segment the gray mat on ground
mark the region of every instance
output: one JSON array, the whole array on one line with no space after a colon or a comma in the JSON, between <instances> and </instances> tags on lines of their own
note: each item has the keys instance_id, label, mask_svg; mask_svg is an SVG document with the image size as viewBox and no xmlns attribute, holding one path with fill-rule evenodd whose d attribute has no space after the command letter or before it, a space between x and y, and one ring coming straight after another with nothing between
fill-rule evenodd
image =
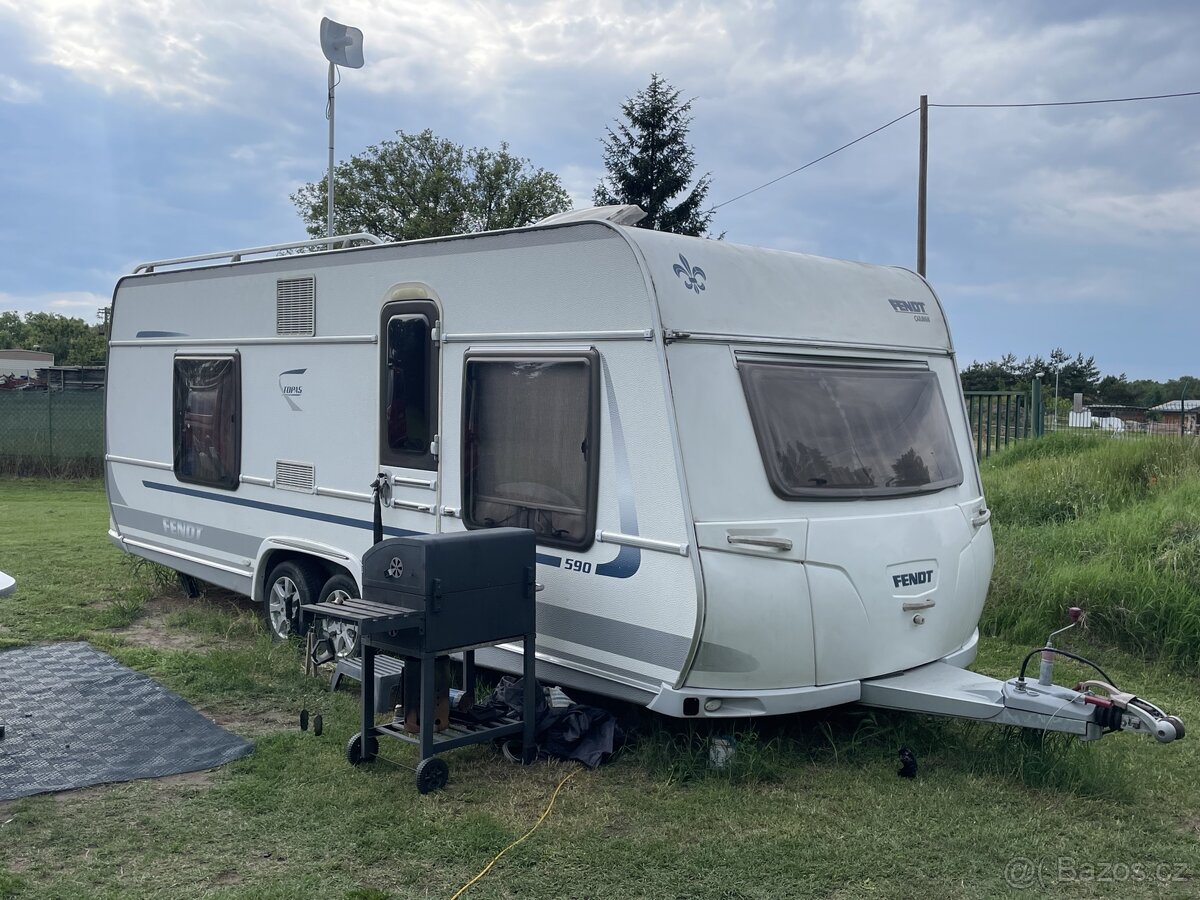
<instances>
[{"instance_id":1,"label":"gray mat on ground","mask_svg":"<svg viewBox=\"0 0 1200 900\"><path fill-rule=\"evenodd\" d=\"M0 800L91 785L190 772L218 766L250 753L253 744L213 724L177 695L83 642L21 648L0 653L0 720L5 726L5 737L0 742Z\"/></svg>"}]
</instances>

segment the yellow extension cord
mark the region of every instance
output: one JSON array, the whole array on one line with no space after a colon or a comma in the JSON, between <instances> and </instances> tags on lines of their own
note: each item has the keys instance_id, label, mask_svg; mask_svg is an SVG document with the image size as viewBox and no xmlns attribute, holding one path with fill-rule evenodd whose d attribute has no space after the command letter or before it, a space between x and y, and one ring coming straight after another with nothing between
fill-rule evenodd
<instances>
[{"instance_id":1,"label":"yellow extension cord","mask_svg":"<svg viewBox=\"0 0 1200 900\"><path fill-rule=\"evenodd\" d=\"M553 793L549 802L537 821L526 833L499 852L483 869L452 896L449 900L457 900L473 885L477 882L508 852L530 837L544 821L550 812L560 791L567 782L578 773L578 768L561 780Z\"/></svg>"}]
</instances>

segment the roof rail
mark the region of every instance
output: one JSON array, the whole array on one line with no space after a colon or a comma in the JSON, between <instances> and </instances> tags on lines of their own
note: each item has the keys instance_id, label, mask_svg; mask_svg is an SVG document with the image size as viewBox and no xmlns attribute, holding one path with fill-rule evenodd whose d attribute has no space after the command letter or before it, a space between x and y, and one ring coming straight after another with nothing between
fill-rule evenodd
<instances>
[{"instance_id":1,"label":"roof rail","mask_svg":"<svg viewBox=\"0 0 1200 900\"><path fill-rule=\"evenodd\" d=\"M207 261L227 259L231 262L239 262L245 256L269 253L327 245L331 245L331 249L336 249L337 243L348 248L353 241L362 241L378 245L386 242L370 233L361 232L351 234L311 239L249 248L140 263L133 269L133 274L154 272L156 268L167 266L178 266Z\"/></svg>"}]
</instances>

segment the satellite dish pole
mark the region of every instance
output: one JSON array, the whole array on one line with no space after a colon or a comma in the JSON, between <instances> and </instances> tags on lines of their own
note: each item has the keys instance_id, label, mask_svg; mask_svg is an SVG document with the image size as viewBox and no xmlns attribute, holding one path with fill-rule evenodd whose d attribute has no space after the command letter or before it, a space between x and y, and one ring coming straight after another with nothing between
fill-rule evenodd
<instances>
[{"instance_id":1,"label":"satellite dish pole","mask_svg":"<svg viewBox=\"0 0 1200 900\"><path fill-rule=\"evenodd\" d=\"M329 122L328 159L327 237L332 238L335 232L334 181L334 143L336 67L360 68L364 65L362 31L333 21L326 17L321 20L320 35L322 51L329 62L328 73L328 94L327 117Z\"/></svg>"}]
</instances>

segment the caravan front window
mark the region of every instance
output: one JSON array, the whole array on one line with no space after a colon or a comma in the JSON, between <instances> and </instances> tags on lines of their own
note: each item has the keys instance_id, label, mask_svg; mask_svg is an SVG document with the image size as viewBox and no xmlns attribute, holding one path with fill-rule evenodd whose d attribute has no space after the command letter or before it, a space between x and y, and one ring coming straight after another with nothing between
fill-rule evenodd
<instances>
[{"instance_id":1,"label":"caravan front window","mask_svg":"<svg viewBox=\"0 0 1200 900\"><path fill-rule=\"evenodd\" d=\"M230 356L177 356L174 361L173 420L174 471L178 480L234 490L240 482L241 421L240 370L238 354Z\"/></svg>"},{"instance_id":2,"label":"caravan front window","mask_svg":"<svg viewBox=\"0 0 1200 900\"><path fill-rule=\"evenodd\" d=\"M533 529L540 543L582 549L593 544L595 525L599 438L599 356L594 350L579 354L531 354L518 358L502 355L470 355L466 361L464 396L463 458L463 517L468 527L516 526Z\"/></svg>"},{"instance_id":3,"label":"caravan front window","mask_svg":"<svg viewBox=\"0 0 1200 900\"><path fill-rule=\"evenodd\" d=\"M927 370L742 361L739 370L767 476L775 493L784 499L884 497L932 491L961 483L963 477L937 375Z\"/></svg>"}]
</instances>

